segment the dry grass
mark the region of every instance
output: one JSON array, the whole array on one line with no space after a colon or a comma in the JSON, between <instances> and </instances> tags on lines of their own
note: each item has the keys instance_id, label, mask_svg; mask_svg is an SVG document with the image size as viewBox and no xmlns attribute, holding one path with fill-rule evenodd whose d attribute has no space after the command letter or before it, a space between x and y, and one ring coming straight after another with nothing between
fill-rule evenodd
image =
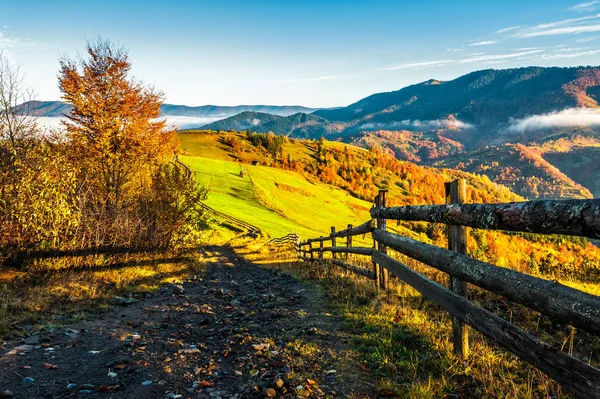
<instances>
[{"instance_id":1,"label":"dry grass","mask_svg":"<svg viewBox=\"0 0 600 399\"><path fill-rule=\"evenodd\" d=\"M33 265L26 271L5 270L0 275L0 336L16 332L12 327L28 324L36 328L66 323L85 318L91 312L96 312L111 307L117 297L142 295L153 292L162 284L180 281L190 274L197 274L203 271L203 263L197 254L191 253L184 256L162 253L142 254L116 258L98 257L92 260L88 259L84 262L91 266L65 268L66 260L56 261L46 260Z\"/></svg>"},{"instance_id":2,"label":"dry grass","mask_svg":"<svg viewBox=\"0 0 600 399\"><path fill-rule=\"evenodd\" d=\"M390 292L380 292L375 287L373 281L335 266L297 262L292 251L274 247L266 247L259 243L249 243L241 252L248 258L266 267L285 270L302 279L326 288L333 308L345 317L348 327L354 336L354 344L361 354L363 359L378 379L380 392L390 391L399 397L414 398L440 398L452 393L462 398L488 397L495 398L532 398L566 397L557 384L533 367L519 360L511 354L488 344L485 338L471 329L471 355L465 362L453 354L451 339L451 319L448 314L425 299L411 287L393 278ZM542 328L529 311L515 307L512 311L514 322L527 329ZM440 273L432 272L430 268L412 265L436 280L446 278ZM479 291L474 291L473 295L482 301L495 303ZM561 335L555 331L553 343L560 345ZM360 264L359 257L354 257L350 263ZM368 261L363 267L372 267Z\"/></svg>"}]
</instances>

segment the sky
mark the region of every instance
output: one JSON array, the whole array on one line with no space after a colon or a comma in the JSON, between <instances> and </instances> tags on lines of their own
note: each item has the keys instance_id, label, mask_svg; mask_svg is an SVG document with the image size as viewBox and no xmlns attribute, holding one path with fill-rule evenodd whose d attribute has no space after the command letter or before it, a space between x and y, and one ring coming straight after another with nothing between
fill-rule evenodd
<instances>
[{"instance_id":1,"label":"sky","mask_svg":"<svg viewBox=\"0 0 600 399\"><path fill-rule=\"evenodd\" d=\"M600 1L435 1L356 1L352 0L258 1L179 1L126 1L0 0L0 51L13 63L19 65L28 85L34 89L39 100L58 100L62 97L56 83L60 56L74 57L84 53L86 41L100 36L129 49L133 76L165 92L166 103L191 105L238 105L243 104L302 105L312 107L345 106L374 93L396 90L429 79L449 80L475 70L535 65L546 66L600 65Z\"/></svg>"}]
</instances>

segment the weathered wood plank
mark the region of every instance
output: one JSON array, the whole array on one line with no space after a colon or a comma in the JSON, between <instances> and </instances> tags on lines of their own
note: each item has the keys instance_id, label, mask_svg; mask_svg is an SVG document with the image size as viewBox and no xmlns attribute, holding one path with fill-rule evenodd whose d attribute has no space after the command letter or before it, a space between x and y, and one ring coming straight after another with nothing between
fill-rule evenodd
<instances>
[{"instance_id":1,"label":"weathered wood plank","mask_svg":"<svg viewBox=\"0 0 600 399\"><path fill-rule=\"evenodd\" d=\"M346 238L346 246L348 247L352 247L352 236L350 235L349 234ZM352 224L348 224L347 229L348 231L352 230L353 227ZM346 252L345 257L346 263L349 259L349 254L347 253Z\"/></svg>"},{"instance_id":2,"label":"weathered wood plank","mask_svg":"<svg viewBox=\"0 0 600 399\"><path fill-rule=\"evenodd\" d=\"M336 230L335 226L331 226L331 233L330 235L332 243L331 244L332 247L336 247L336 235L335 237ZM332 254L332 258L335 259L336 259L336 254L334 251Z\"/></svg>"},{"instance_id":3,"label":"weathered wood plank","mask_svg":"<svg viewBox=\"0 0 600 399\"><path fill-rule=\"evenodd\" d=\"M600 297L588 294L557 283L477 260L449 250L377 229L372 234L376 240L384 243L388 246L412 258L473 284L506 297L511 300L538 311L560 322L570 324L600 336Z\"/></svg>"},{"instance_id":4,"label":"weathered wood plank","mask_svg":"<svg viewBox=\"0 0 600 399\"><path fill-rule=\"evenodd\" d=\"M356 266L336 259L337 260L332 260L332 263L336 265L344 268L355 273L369 278L372 279L375 277L373 272L367 269Z\"/></svg>"},{"instance_id":5,"label":"weathered wood plank","mask_svg":"<svg viewBox=\"0 0 600 399\"><path fill-rule=\"evenodd\" d=\"M419 274L407 266L378 251L373 251L374 260L402 280L409 284L422 294L457 318L485 335L493 342L518 356L558 382L564 389L577 397L586 398L600 398L600 371L584 362L574 358L563 352L541 342L536 338L492 313L474 304L433 281Z\"/></svg>"},{"instance_id":6,"label":"weathered wood plank","mask_svg":"<svg viewBox=\"0 0 600 399\"><path fill-rule=\"evenodd\" d=\"M469 338L467 326L456 318L454 318L452 323L454 352L464 359L468 358L469 350ZM467 256L467 227L463 226L448 225L448 249L462 254ZM445 184L446 198L446 204L455 203L464 203L466 196L466 183L465 179L459 179ZM450 275L449 287L451 291L463 297L468 298L467 293L467 283L453 275Z\"/></svg>"},{"instance_id":7,"label":"weathered wood plank","mask_svg":"<svg viewBox=\"0 0 600 399\"><path fill-rule=\"evenodd\" d=\"M337 237L344 237L360 235L366 234L371 232L376 226L375 220L370 220L360 225L352 228L350 224L347 229L341 230L334 233L330 234L330 238Z\"/></svg>"},{"instance_id":8,"label":"weathered wood plank","mask_svg":"<svg viewBox=\"0 0 600 399\"><path fill-rule=\"evenodd\" d=\"M318 252L323 251L321 252L343 253L349 253L370 256L372 252L373 248L363 247L355 247L335 246L337 247L332 247L314 248L313 251Z\"/></svg>"},{"instance_id":9,"label":"weathered wood plank","mask_svg":"<svg viewBox=\"0 0 600 399\"><path fill-rule=\"evenodd\" d=\"M467 204L408 206L385 208L371 208L371 217L380 218L411 221L423 221L459 225L482 229L515 231L548 234L560 234L582 236L592 238L600 238L600 199L591 199L587 200L539 200L526 202L499 204Z\"/></svg>"},{"instance_id":10,"label":"weathered wood plank","mask_svg":"<svg viewBox=\"0 0 600 399\"><path fill-rule=\"evenodd\" d=\"M389 273L387 269L382 269L384 270L380 270L380 285L382 289L387 290L389 289ZM376 206L385 208L387 205L387 190L379 190L378 196L376 202ZM377 228L386 231L387 227L386 218L377 218ZM387 254L387 248L383 243L377 242L377 250L383 254Z\"/></svg>"}]
</instances>

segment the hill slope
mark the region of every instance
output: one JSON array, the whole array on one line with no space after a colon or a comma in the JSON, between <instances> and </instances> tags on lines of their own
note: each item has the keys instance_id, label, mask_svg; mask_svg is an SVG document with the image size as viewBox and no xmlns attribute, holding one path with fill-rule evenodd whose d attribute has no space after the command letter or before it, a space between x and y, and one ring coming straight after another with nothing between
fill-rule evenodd
<instances>
[{"instance_id":1,"label":"hill slope","mask_svg":"<svg viewBox=\"0 0 600 399\"><path fill-rule=\"evenodd\" d=\"M298 137L313 137L321 132L326 134L326 129L322 126L328 122L322 118L312 114L302 113L298 113L284 117L269 114L253 112L242 112L240 114L205 125L202 129L215 130L238 131L248 130L267 133L272 132L279 135Z\"/></svg>"}]
</instances>

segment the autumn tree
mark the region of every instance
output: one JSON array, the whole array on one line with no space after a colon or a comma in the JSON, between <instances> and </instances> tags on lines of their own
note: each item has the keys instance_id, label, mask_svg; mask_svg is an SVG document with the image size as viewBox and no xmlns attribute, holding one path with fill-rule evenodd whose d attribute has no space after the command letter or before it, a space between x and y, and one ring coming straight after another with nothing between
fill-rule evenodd
<instances>
[{"instance_id":1,"label":"autumn tree","mask_svg":"<svg viewBox=\"0 0 600 399\"><path fill-rule=\"evenodd\" d=\"M78 221L75 197L76 184L73 175L65 166L66 160L40 132L33 113L32 90L27 87L18 66L13 65L0 52L0 227L0 267L6 262L18 265L25 254L32 250L62 247L71 236L70 232L77 226Z\"/></svg>"},{"instance_id":2,"label":"autumn tree","mask_svg":"<svg viewBox=\"0 0 600 399\"><path fill-rule=\"evenodd\" d=\"M91 247L143 247L147 249L158 249L186 243L181 237L192 237L188 230L200 227L203 211L199 202L206 198L206 190L199 186L187 168L172 159L177 146L175 129L167 126L166 121L159 119L164 94L130 76L131 66L126 48L114 46L109 40L98 39L87 44L87 56L74 59L63 57L60 61L59 84L63 99L73 107L64 124L67 140L65 147L78 181L82 242Z\"/></svg>"},{"instance_id":3,"label":"autumn tree","mask_svg":"<svg viewBox=\"0 0 600 399\"><path fill-rule=\"evenodd\" d=\"M87 58L70 59L64 56L60 61L59 84L63 99L73 107L64 124L71 146L73 157L97 201L101 201L109 212L117 210L138 192L151 184L151 176L165 160L172 155L176 147L176 129L167 128L165 120L157 120L164 97L162 93L130 76L131 65L126 48L114 46L109 40L98 39L87 44Z\"/></svg>"},{"instance_id":4,"label":"autumn tree","mask_svg":"<svg viewBox=\"0 0 600 399\"><path fill-rule=\"evenodd\" d=\"M23 160L37 134L37 125L33 113L32 103L33 97L33 90L25 86L23 77L18 66L12 65L6 56L0 52L0 159L3 165L9 165L14 168L16 163L19 159Z\"/></svg>"}]
</instances>

